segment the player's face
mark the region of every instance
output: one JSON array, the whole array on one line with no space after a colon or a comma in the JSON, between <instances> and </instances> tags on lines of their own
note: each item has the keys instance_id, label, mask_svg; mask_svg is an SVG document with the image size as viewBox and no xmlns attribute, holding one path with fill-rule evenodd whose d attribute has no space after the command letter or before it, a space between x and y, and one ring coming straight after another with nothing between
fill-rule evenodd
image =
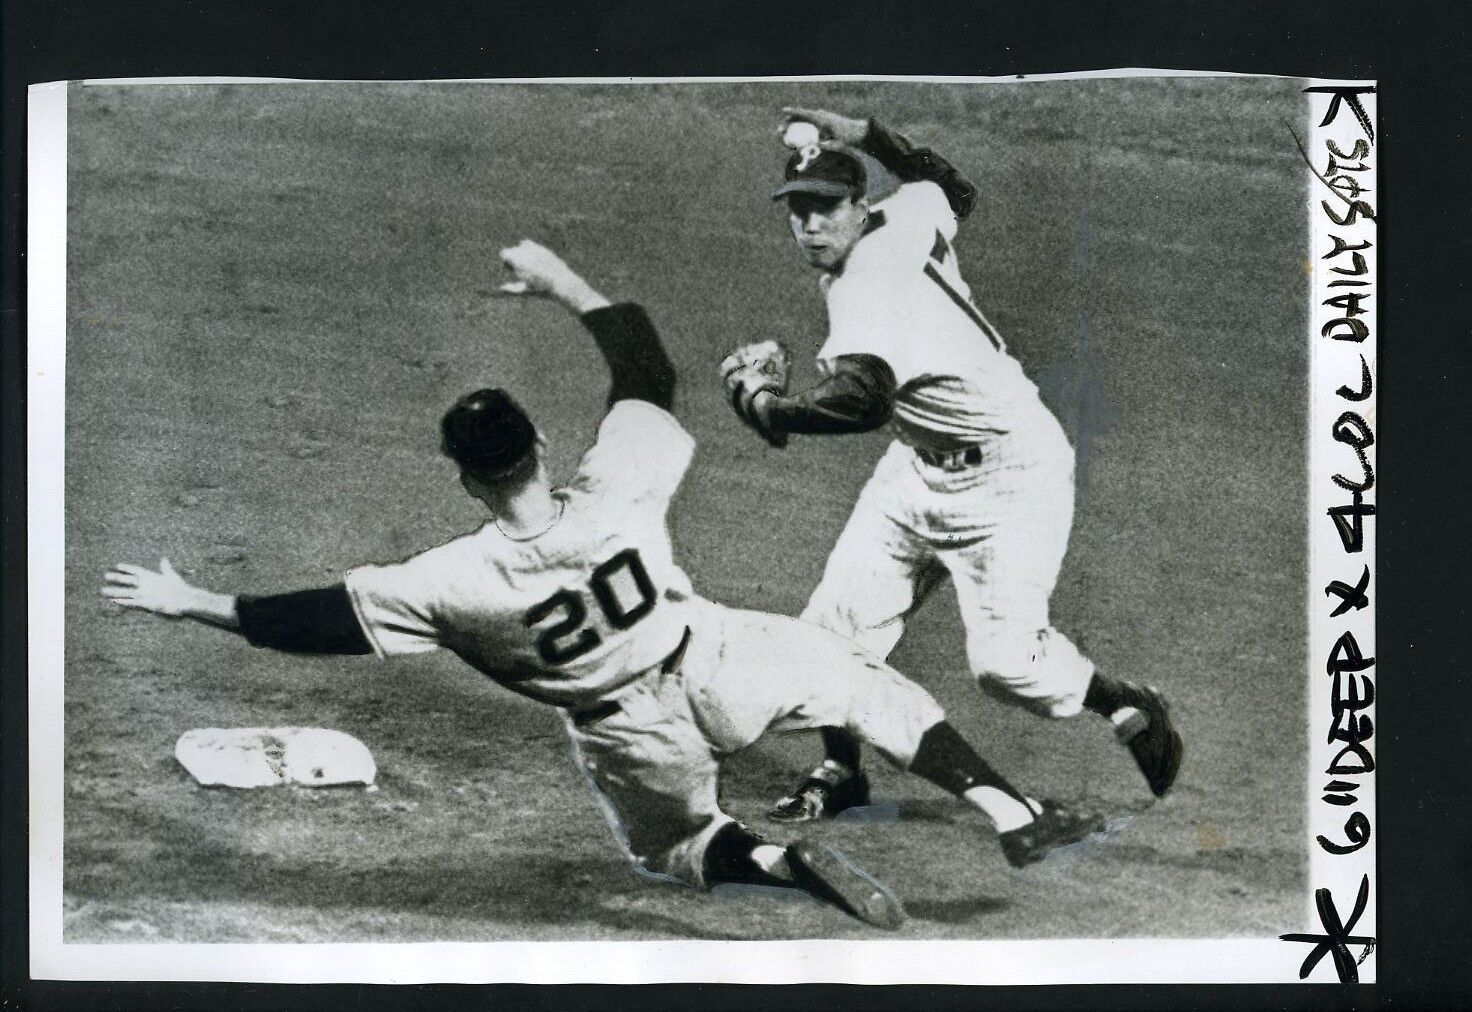
<instances>
[{"instance_id":1,"label":"player's face","mask_svg":"<svg viewBox=\"0 0 1472 1012\"><path fill-rule=\"evenodd\" d=\"M848 197L830 198L809 194L799 193L788 196L788 217L790 229L804 257L811 266L831 271L840 265L863 234L868 215L867 206Z\"/></svg>"}]
</instances>

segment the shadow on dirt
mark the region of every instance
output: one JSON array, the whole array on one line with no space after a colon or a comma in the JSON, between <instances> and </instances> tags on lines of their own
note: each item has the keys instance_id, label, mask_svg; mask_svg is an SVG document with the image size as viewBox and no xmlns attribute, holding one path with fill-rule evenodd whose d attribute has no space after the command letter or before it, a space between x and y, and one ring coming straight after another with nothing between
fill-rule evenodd
<instances>
[{"instance_id":1,"label":"shadow on dirt","mask_svg":"<svg viewBox=\"0 0 1472 1012\"><path fill-rule=\"evenodd\" d=\"M951 899L906 901L905 907L908 914L913 918L949 924L966 924L1011 908L1011 900L983 896Z\"/></svg>"},{"instance_id":2,"label":"shadow on dirt","mask_svg":"<svg viewBox=\"0 0 1472 1012\"><path fill-rule=\"evenodd\" d=\"M403 910L423 915L484 920L489 923L565 925L591 921L593 938L604 930L726 941L744 938L637 906L650 902L663 903L683 887L645 883L621 860L603 867L546 853L502 852L468 844L463 850L445 850L416 861L370 849L357 865L290 854L263 855L203 837L197 827L176 819L119 811L118 836L173 841L173 845L125 857L96 842L70 846L66 891L89 900L127 903L142 891L157 899L200 904L256 903L315 910Z\"/></svg>"},{"instance_id":3,"label":"shadow on dirt","mask_svg":"<svg viewBox=\"0 0 1472 1012\"><path fill-rule=\"evenodd\" d=\"M1287 890L1302 889L1302 856L1282 848L1255 849L1240 847L1200 848L1189 854L1170 854L1150 845L1109 841L1099 848L1100 858L1116 862L1161 866L1184 871L1216 873L1249 883L1256 890Z\"/></svg>"}]
</instances>

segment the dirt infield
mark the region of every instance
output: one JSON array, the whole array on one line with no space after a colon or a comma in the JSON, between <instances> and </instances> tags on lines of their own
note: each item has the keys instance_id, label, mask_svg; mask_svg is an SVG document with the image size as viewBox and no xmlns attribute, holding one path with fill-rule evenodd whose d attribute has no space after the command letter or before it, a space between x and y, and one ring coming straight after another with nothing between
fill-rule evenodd
<instances>
[{"instance_id":1,"label":"dirt infield","mask_svg":"<svg viewBox=\"0 0 1472 1012\"><path fill-rule=\"evenodd\" d=\"M590 86L230 86L73 88L70 109L67 394L65 932L66 941L342 941L861 937L878 933L800 896L696 893L641 881L623 860L570 761L555 715L500 689L447 655L402 662L296 658L253 650L228 634L114 610L96 593L108 565L168 558L213 589L259 592L332 582L354 564L399 558L481 522L437 450L435 421L455 395L488 382L513 388L543 428L562 473L587 444L602 408L607 377L585 334L553 307L495 300L498 249L527 235L554 246L609 295L646 303L683 378L678 412L701 446L673 516L675 542L698 590L726 603L798 612L884 439L801 440L779 453L740 429L723 403L714 366L732 343L773 336L793 343L804 379L823 331L823 303L767 196L781 170L774 112L785 103L874 112L949 156L980 185L980 205L957 239L965 277L1079 447L1079 514L1054 606L1056 622L1107 671L1160 684L1171 695L1190 752L1176 791L1155 803L1101 720L1049 723L981 696L966 674L954 597L945 590L921 611L893 660L943 701L962 730L1031 792L1099 806L1116 820L1114 834L1022 872L1009 869L981 817L916 780L876 768L876 793L897 803L898 819L828 824L817 830L891 884L912 914L903 938L1269 935L1302 923L1305 887L1305 174L1287 128L1305 109L1294 82L1144 80L976 86L865 84ZM288 724L337 727L367 742L381 766L379 791L198 789L172 758L173 741L190 727ZM755 825L817 743L787 738L736 757L724 786L729 808Z\"/></svg>"}]
</instances>

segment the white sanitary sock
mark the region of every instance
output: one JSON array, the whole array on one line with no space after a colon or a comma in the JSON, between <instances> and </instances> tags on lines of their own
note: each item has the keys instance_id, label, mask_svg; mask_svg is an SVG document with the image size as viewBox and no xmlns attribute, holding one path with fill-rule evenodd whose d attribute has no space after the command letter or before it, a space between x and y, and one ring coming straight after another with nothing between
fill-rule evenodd
<instances>
[{"instance_id":1,"label":"white sanitary sock","mask_svg":"<svg viewBox=\"0 0 1472 1012\"><path fill-rule=\"evenodd\" d=\"M1041 809L1037 802L1029 798L1021 802L1011 795L997 788L988 786L979 786L970 789L963 795L966 800L980 809L993 821L999 833L1013 830L1031 823Z\"/></svg>"},{"instance_id":2,"label":"white sanitary sock","mask_svg":"<svg viewBox=\"0 0 1472 1012\"><path fill-rule=\"evenodd\" d=\"M786 852L785 848L772 844L763 844L754 848L751 853L752 860L767 873L779 878L791 879L791 872L786 859Z\"/></svg>"}]
</instances>

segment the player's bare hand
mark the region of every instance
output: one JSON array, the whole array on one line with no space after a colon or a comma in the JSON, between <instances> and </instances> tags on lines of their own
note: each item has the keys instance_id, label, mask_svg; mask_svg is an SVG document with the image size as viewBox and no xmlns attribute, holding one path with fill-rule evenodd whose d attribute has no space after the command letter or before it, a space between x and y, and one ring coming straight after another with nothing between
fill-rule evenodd
<instances>
[{"instance_id":1,"label":"player's bare hand","mask_svg":"<svg viewBox=\"0 0 1472 1012\"><path fill-rule=\"evenodd\" d=\"M562 259L548 248L525 238L519 244L502 250L500 256L506 268L514 275L514 280L500 285L500 293L510 296L546 296L554 299L576 313L581 314L609 305L609 301L595 290Z\"/></svg>"},{"instance_id":2,"label":"player's bare hand","mask_svg":"<svg viewBox=\"0 0 1472 1012\"><path fill-rule=\"evenodd\" d=\"M783 107L784 118L778 130L779 136L784 135L788 126L795 122L805 122L817 127L822 138L836 141L849 145L857 145L862 142L868 131L868 120L849 117L827 110L803 107Z\"/></svg>"},{"instance_id":3,"label":"player's bare hand","mask_svg":"<svg viewBox=\"0 0 1472 1012\"><path fill-rule=\"evenodd\" d=\"M548 248L529 239L524 239L519 244L501 250L500 257L507 270L514 276L514 280L500 285L500 293L510 295L550 296L580 280L576 274L560 257Z\"/></svg>"},{"instance_id":4,"label":"player's bare hand","mask_svg":"<svg viewBox=\"0 0 1472 1012\"><path fill-rule=\"evenodd\" d=\"M158 572L130 564L119 564L106 574L106 582L102 589L102 595L122 606L144 610L163 616L176 618L185 614L195 594L195 589L181 577L166 558L160 560Z\"/></svg>"}]
</instances>

